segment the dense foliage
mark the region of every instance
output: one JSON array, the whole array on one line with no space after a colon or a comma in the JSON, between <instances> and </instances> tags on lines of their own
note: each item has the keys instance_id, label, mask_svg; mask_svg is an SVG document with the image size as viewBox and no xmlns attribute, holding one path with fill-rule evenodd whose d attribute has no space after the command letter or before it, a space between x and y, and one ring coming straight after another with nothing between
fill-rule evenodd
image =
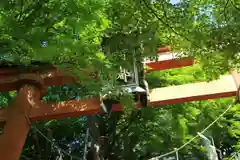
<instances>
[{"instance_id":1,"label":"dense foliage","mask_svg":"<svg viewBox=\"0 0 240 160\"><path fill-rule=\"evenodd\" d=\"M31 60L38 60L52 62L60 68L70 68L72 73L81 80L80 84L62 86L49 88L47 94L44 98L45 101L58 101L62 100L96 96L103 85L114 85L119 66L131 67L133 57L140 61L144 56L155 56L157 46L169 45L173 50L182 51L200 61L201 63L193 67L150 73L147 78L151 88L182 84L205 80L213 79L232 69L239 68L239 38L240 4L232 0L184 0L176 4L172 4L166 0L149 1L144 0L59 0L13 0L0 2L0 59L28 65ZM194 102L139 110L131 109L124 113L114 113L108 115L85 117L75 117L34 123L27 140L22 155L22 159L60 159L83 159L87 127L91 127L88 119L96 120L109 135L108 144L103 150L109 159L146 159L163 154L180 146L193 137L221 114L233 102L232 98ZM225 152L225 157L240 148L238 141L240 133L239 122L239 105L237 105L206 132L205 135L213 137L216 147ZM196 140L179 151L180 159L194 158L201 160L206 159L204 150L201 146L200 139ZM0 93L0 106L6 106L16 95L15 91L7 93ZM81 70L87 69L91 72L101 71L100 81L94 81ZM122 99L126 104L125 108L132 107L128 95ZM92 139L97 135L90 135L88 140Z\"/></svg>"}]
</instances>

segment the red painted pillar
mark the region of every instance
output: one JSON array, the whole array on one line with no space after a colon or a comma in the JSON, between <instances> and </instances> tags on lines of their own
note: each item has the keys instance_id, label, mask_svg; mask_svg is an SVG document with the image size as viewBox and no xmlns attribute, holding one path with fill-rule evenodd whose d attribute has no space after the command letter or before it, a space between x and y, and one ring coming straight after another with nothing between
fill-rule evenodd
<instances>
[{"instance_id":1,"label":"red painted pillar","mask_svg":"<svg viewBox=\"0 0 240 160\"><path fill-rule=\"evenodd\" d=\"M30 126L30 124L26 117L31 108L32 107L36 105L36 102L39 102L40 98L40 91L36 88L34 86L26 85L20 89L16 98L14 102L8 106L7 111L7 116L6 123L4 127L4 132L2 136L0 136L0 160L19 160L20 158L21 152L25 142Z\"/></svg>"}]
</instances>

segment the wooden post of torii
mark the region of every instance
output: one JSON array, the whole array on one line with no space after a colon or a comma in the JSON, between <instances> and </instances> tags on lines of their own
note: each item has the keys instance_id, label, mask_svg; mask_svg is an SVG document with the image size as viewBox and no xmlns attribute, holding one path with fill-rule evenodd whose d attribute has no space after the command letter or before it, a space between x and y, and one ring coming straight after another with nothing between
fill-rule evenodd
<instances>
[{"instance_id":1,"label":"wooden post of torii","mask_svg":"<svg viewBox=\"0 0 240 160\"><path fill-rule=\"evenodd\" d=\"M31 108L36 107L40 100L41 92L41 88L38 87L41 86L41 81L38 76L34 76L28 77L22 77L25 82L26 83L19 84L19 88L18 93L14 101L10 104L6 110L6 118L5 122L3 135L0 136L0 159L3 160L16 160L20 159L20 154L24 145L26 137L27 137L30 126L30 122L28 119L28 115Z\"/></svg>"},{"instance_id":2,"label":"wooden post of torii","mask_svg":"<svg viewBox=\"0 0 240 160\"><path fill-rule=\"evenodd\" d=\"M62 85L68 83L74 83L76 82L74 77L66 76L63 71L56 70L56 68L51 68L41 73L37 71L30 73L19 74L14 68L9 69L0 69L0 92L4 92L14 90L18 88L18 94L14 102L13 102L5 109L0 109L0 122L5 122L4 131L3 135L0 138L0 160L17 160L20 158L20 154L26 139L30 125L29 122L32 121L48 120L52 119L76 116L98 114L102 113L100 106L100 98L82 99L53 103L45 103L39 99L44 93L46 87L54 85ZM170 104L181 103L189 101L203 100L234 96L238 94L239 90L239 76L236 72L232 75L226 75L217 80L210 82L204 82L159 88L153 89L150 94L150 106L158 106ZM166 64L171 64L168 68L172 66L178 66L174 63L180 64L181 59L175 60L168 59L164 64L164 60L155 67L160 69L167 68ZM121 105L113 105L113 111L121 111ZM141 107L138 104L137 107Z\"/></svg>"}]
</instances>

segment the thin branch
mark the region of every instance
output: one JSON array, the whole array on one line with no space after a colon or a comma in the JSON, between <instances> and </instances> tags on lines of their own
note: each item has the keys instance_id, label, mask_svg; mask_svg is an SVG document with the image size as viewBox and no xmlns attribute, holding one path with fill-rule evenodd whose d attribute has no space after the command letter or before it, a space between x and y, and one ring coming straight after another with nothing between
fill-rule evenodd
<instances>
[{"instance_id":1,"label":"thin branch","mask_svg":"<svg viewBox=\"0 0 240 160\"><path fill-rule=\"evenodd\" d=\"M185 36L177 32L174 28L175 27L173 27L169 24L164 21L163 19L158 16L158 15L151 6L149 6L147 2L145 1L147 0L142 0L144 4L153 15L163 24L171 30L173 30L171 31L177 35L181 36L182 37L188 41L190 41L189 38L188 38Z\"/></svg>"},{"instance_id":2,"label":"thin branch","mask_svg":"<svg viewBox=\"0 0 240 160\"><path fill-rule=\"evenodd\" d=\"M225 13L227 12L225 12L228 5L230 1L231 0L227 0L224 6L224 9L222 13L220 13L220 14L224 13L225 17L225 21L226 19L226 14Z\"/></svg>"},{"instance_id":3,"label":"thin branch","mask_svg":"<svg viewBox=\"0 0 240 160\"><path fill-rule=\"evenodd\" d=\"M36 126L32 126L32 128L36 130L36 132L37 132L50 143L53 145L51 146L55 146L53 147L61 151L61 153L62 153L72 158L73 159L80 160L82 159L76 156L74 156L70 154L66 151L62 149L56 144L55 143L55 142L50 139L41 132ZM27 118L29 122L31 122L28 117L25 118Z\"/></svg>"},{"instance_id":4,"label":"thin branch","mask_svg":"<svg viewBox=\"0 0 240 160\"><path fill-rule=\"evenodd\" d=\"M24 158L26 160L31 160L31 158L29 158L26 156L22 154L21 157L22 158Z\"/></svg>"},{"instance_id":5,"label":"thin branch","mask_svg":"<svg viewBox=\"0 0 240 160\"><path fill-rule=\"evenodd\" d=\"M236 9L240 11L240 8L234 3L236 2L232 0L230 1L231 3L234 7Z\"/></svg>"},{"instance_id":6,"label":"thin branch","mask_svg":"<svg viewBox=\"0 0 240 160\"><path fill-rule=\"evenodd\" d=\"M39 139L36 131L34 130L33 129L34 134L33 132L33 137L35 141L36 149L38 154L37 157L39 160L41 160L41 148L39 143Z\"/></svg>"}]
</instances>

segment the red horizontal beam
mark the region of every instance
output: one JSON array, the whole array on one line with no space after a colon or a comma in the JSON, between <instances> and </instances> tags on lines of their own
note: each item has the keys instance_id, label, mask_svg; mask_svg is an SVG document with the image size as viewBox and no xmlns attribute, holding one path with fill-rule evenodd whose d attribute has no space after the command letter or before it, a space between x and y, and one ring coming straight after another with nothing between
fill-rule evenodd
<instances>
[{"instance_id":1,"label":"red horizontal beam","mask_svg":"<svg viewBox=\"0 0 240 160\"><path fill-rule=\"evenodd\" d=\"M221 98L227 97L236 96L238 88L236 84L232 75L224 75L226 76L221 76L221 78L220 79L209 82L204 82L196 83L181 85L166 87L153 89L151 92L150 97L151 105L155 106L162 105L166 105L180 103L192 101L206 100L210 99Z\"/></svg>"},{"instance_id":2,"label":"red horizontal beam","mask_svg":"<svg viewBox=\"0 0 240 160\"><path fill-rule=\"evenodd\" d=\"M47 87L57 85L61 85L69 83L75 83L76 81L76 79L74 77L70 76L66 76L64 72L56 70L57 69L53 69L51 70L45 71L45 73L43 73L39 74L39 78L42 79L44 87ZM8 74L4 74L0 75L0 92L5 92L13 90L15 90L23 83L28 83L28 79L24 79L23 77L27 77L24 75L31 75L28 73L21 73L23 74L14 74L12 75ZM21 75L21 78L20 76Z\"/></svg>"},{"instance_id":3,"label":"red horizontal beam","mask_svg":"<svg viewBox=\"0 0 240 160\"><path fill-rule=\"evenodd\" d=\"M47 70L42 73L38 73L38 71L37 70L32 73L40 74L39 75L43 82L43 84L45 88L51 86L61 85L69 83L74 83L78 80L72 76L68 76L66 75L67 71L66 72L62 70L58 70L54 68L52 68ZM4 69L0 69L0 92L5 92L13 90L15 90L23 83L19 76L21 75L21 77L25 74L30 74L28 73L19 73L19 74L12 68L8 68ZM151 67L151 69L147 72L158 70L168 69L171 68L175 68L192 65L193 64L193 60L188 58L184 58L182 59L169 59L156 62L150 62L146 63L147 65ZM79 71L85 74L92 74L88 71L84 70ZM28 83L25 78L24 83Z\"/></svg>"},{"instance_id":4,"label":"red horizontal beam","mask_svg":"<svg viewBox=\"0 0 240 160\"><path fill-rule=\"evenodd\" d=\"M183 56L179 53L174 53L170 52L168 48L166 47L162 47L164 48L158 48L158 56L156 61L150 60L145 59L144 64L150 68L146 71L149 72L160 70L164 70L174 68L179 68L187 66L191 66L194 64L194 60L192 58L186 57L181 57Z\"/></svg>"},{"instance_id":5,"label":"red horizontal beam","mask_svg":"<svg viewBox=\"0 0 240 160\"><path fill-rule=\"evenodd\" d=\"M170 49L167 47L161 47L157 48L157 53L159 54L167 52L170 52Z\"/></svg>"},{"instance_id":6,"label":"red horizontal beam","mask_svg":"<svg viewBox=\"0 0 240 160\"><path fill-rule=\"evenodd\" d=\"M49 64L50 65L42 64L44 65L35 66L33 65L28 67L22 66L12 65L14 66L8 65L10 66L1 66L1 60L0 63L0 75L7 75L20 74L18 73L23 72L30 71L32 73L38 73L43 71L44 70L50 70L55 69L57 68L53 65Z\"/></svg>"},{"instance_id":7,"label":"red horizontal beam","mask_svg":"<svg viewBox=\"0 0 240 160\"><path fill-rule=\"evenodd\" d=\"M194 60L190 58L183 58L179 59L172 59L163 61L149 62L145 64L151 68L146 71L149 72L160 70L164 70L174 68L179 68L187 66L192 66L194 64Z\"/></svg>"},{"instance_id":8,"label":"red horizontal beam","mask_svg":"<svg viewBox=\"0 0 240 160\"><path fill-rule=\"evenodd\" d=\"M32 73L39 74L43 82L43 87L46 88L50 86L67 84L68 83L74 83L78 80L72 76L68 76L64 73L68 73L70 71L57 70L55 66L53 65L41 65L43 66L36 67L31 70L31 72L25 73L19 73L19 66L11 67L5 67L0 68L0 92L6 92L10 91L15 90L20 87L22 83L23 85L23 80L19 79L19 75L22 75ZM172 60L166 59L159 62L151 62L146 64L152 68L148 71L160 70L162 69L175 68L180 67L193 64L192 63L192 61L188 59L177 60L171 59ZM157 53L164 53L169 51L168 47L157 48ZM85 74L92 74L88 71L82 69L78 71L81 72ZM24 83L28 83L25 78ZM95 78L97 77L93 75L94 79ZM41 70L46 69L43 71ZM45 73L40 73L43 72Z\"/></svg>"},{"instance_id":9,"label":"red horizontal beam","mask_svg":"<svg viewBox=\"0 0 240 160\"><path fill-rule=\"evenodd\" d=\"M238 87L236 81L240 80L239 75L237 79L231 75L226 75L215 81L208 82L204 82L174 86L153 89L150 93L150 99L149 106L161 106L166 105L186 102L193 101L205 100L218 98L231 97L237 95ZM32 121L46 120L76 116L90 115L97 114L101 114L102 112L100 106L100 98L91 98L89 99L81 99L62 102L52 103L47 104L42 102L36 104L32 109L29 116ZM5 121L6 116L5 109L0 109L0 121ZM113 105L113 111L121 111L122 109L120 105ZM141 106L137 104L137 108L140 108Z\"/></svg>"},{"instance_id":10,"label":"red horizontal beam","mask_svg":"<svg viewBox=\"0 0 240 160\"><path fill-rule=\"evenodd\" d=\"M24 83L27 84L29 79L25 79L22 77L31 77L31 74L35 76L39 76L39 80L40 78L42 80L43 88L46 88L50 86L55 86L67 84L71 83L75 83L78 81L74 76L66 75L69 71L60 70L54 69L50 69L52 70L47 70L43 73L31 73L11 74L7 74L8 72L3 73L5 74L0 74L0 92L5 92L15 90ZM92 76L94 80L97 76L98 75L94 75L88 71L83 69L78 72L80 72L84 74L89 74L89 76ZM0 70L1 72L1 68ZM21 78L20 76L21 74Z\"/></svg>"}]
</instances>

